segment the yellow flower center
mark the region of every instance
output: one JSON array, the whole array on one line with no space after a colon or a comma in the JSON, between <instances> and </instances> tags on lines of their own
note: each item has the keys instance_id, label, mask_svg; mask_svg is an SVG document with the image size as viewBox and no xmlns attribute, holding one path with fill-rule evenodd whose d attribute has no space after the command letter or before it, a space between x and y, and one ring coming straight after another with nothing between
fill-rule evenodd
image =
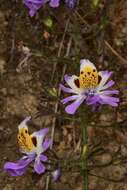
<instances>
[{"instance_id":1,"label":"yellow flower center","mask_svg":"<svg viewBox=\"0 0 127 190\"><path fill-rule=\"evenodd\" d=\"M28 133L28 129L26 128L23 128L19 129L19 132L17 137L19 146L21 149L21 150L26 151L30 151L34 148L36 147L37 142L36 141L36 137L33 137Z\"/></svg>"},{"instance_id":2,"label":"yellow flower center","mask_svg":"<svg viewBox=\"0 0 127 190\"><path fill-rule=\"evenodd\" d=\"M88 66L89 67L85 67L82 71L81 69L79 79L80 88L93 88L97 86L99 82L99 77L98 73L96 69Z\"/></svg>"}]
</instances>

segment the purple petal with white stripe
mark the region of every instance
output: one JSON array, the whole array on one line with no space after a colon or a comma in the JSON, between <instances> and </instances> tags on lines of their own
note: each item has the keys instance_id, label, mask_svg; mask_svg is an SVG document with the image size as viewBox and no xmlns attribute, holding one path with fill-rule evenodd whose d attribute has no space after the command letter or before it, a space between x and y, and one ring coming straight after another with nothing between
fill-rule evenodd
<instances>
[{"instance_id":1,"label":"purple petal with white stripe","mask_svg":"<svg viewBox=\"0 0 127 190\"><path fill-rule=\"evenodd\" d=\"M108 104L114 107L118 106L119 98L113 97L102 95L100 95L100 98L102 102L102 104Z\"/></svg>"},{"instance_id":2,"label":"purple petal with white stripe","mask_svg":"<svg viewBox=\"0 0 127 190\"><path fill-rule=\"evenodd\" d=\"M105 85L101 88L101 90L105 90L105 89L109 88L115 84L116 83L112 80L110 81Z\"/></svg>"},{"instance_id":3,"label":"purple petal with white stripe","mask_svg":"<svg viewBox=\"0 0 127 190\"><path fill-rule=\"evenodd\" d=\"M52 140L50 139L45 139L42 145L43 151L43 152L47 150L50 146L52 144Z\"/></svg>"},{"instance_id":4,"label":"purple petal with white stripe","mask_svg":"<svg viewBox=\"0 0 127 190\"><path fill-rule=\"evenodd\" d=\"M62 100L60 101L64 104L65 104L69 102L70 101L71 101L75 100L79 98L79 95L74 95L70 96L66 98L65 98Z\"/></svg>"},{"instance_id":5,"label":"purple petal with white stripe","mask_svg":"<svg viewBox=\"0 0 127 190\"><path fill-rule=\"evenodd\" d=\"M45 162L48 160L47 156L46 156L42 154L40 156L40 161Z\"/></svg>"},{"instance_id":6,"label":"purple petal with white stripe","mask_svg":"<svg viewBox=\"0 0 127 190\"><path fill-rule=\"evenodd\" d=\"M4 170L8 172L10 175L15 176L20 176L24 174L26 170L28 165L31 163L34 158L25 157L25 159L23 156L23 158L16 162L6 162L4 166Z\"/></svg>"},{"instance_id":7,"label":"purple petal with white stripe","mask_svg":"<svg viewBox=\"0 0 127 190\"><path fill-rule=\"evenodd\" d=\"M42 136L43 139L47 134L49 132L49 128L45 128L43 129L42 129L38 131L33 133L35 136Z\"/></svg>"},{"instance_id":8,"label":"purple petal with white stripe","mask_svg":"<svg viewBox=\"0 0 127 190\"><path fill-rule=\"evenodd\" d=\"M34 169L36 172L36 173L40 174L44 173L46 169L44 165L43 163L42 165L42 161L41 163L40 158L36 158L34 165Z\"/></svg>"},{"instance_id":9,"label":"purple petal with white stripe","mask_svg":"<svg viewBox=\"0 0 127 190\"><path fill-rule=\"evenodd\" d=\"M70 88L65 87L64 85L60 84L59 86L62 91L69 93L75 93L73 92L75 91Z\"/></svg>"},{"instance_id":10,"label":"purple petal with white stripe","mask_svg":"<svg viewBox=\"0 0 127 190\"><path fill-rule=\"evenodd\" d=\"M92 97L87 98L86 101L87 105L97 105L95 104L100 103L100 97L97 93L97 95L95 95Z\"/></svg>"},{"instance_id":11,"label":"purple petal with white stripe","mask_svg":"<svg viewBox=\"0 0 127 190\"><path fill-rule=\"evenodd\" d=\"M115 94L118 95L119 93L119 91L117 90L107 90L102 92L104 93L102 94L107 95L111 95Z\"/></svg>"},{"instance_id":12,"label":"purple petal with white stripe","mask_svg":"<svg viewBox=\"0 0 127 190\"><path fill-rule=\"evenodd\" d=\"M83 97L81 98L79 98L71 104L66 107L65 110L67 113L71 114L75 114L76 111L83 102L85 98Z\"/></svg>"}]
</instances>

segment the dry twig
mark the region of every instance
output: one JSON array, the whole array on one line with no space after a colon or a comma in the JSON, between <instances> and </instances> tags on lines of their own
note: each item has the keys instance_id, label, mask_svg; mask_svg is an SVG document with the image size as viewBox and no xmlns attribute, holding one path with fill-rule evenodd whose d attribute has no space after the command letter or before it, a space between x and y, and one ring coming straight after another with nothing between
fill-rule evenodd
<instances>
[{"instance_id":1,"label":"dry twig","mask_svg":"<svg viewBox=\"0 0 127 190\"><path fill-rule=\"evenodd\" d=\"M106 47L110 50L111 50L112 53L117 56L122 63L127 64L127 60L122 57L116 50L114 50L112 46L105 40L104 42L105 42Z\"/></svg>"}]
</instances>

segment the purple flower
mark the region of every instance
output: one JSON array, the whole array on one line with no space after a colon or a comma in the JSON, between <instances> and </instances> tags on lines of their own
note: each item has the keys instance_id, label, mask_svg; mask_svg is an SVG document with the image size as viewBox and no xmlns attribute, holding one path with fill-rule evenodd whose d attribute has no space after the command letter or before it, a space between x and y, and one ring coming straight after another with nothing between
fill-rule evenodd
<instances>
[{"instance_id":1,"label":"purple flower","mask_svg":"<svg viewBox=\"0 0 127 190\"><path fill-rule=\"evenodd\" d=\"M56 182L60 177L61 173L60 168L57 169L52 172L53 181Z\"/></svg>"},{"instance_id":2,"label":"purple flower","mask_svg":"<svg viewBox=\"0 0 127 190\"><path fill-rule=\"evenodd\" d=\"M37 11L41 8L45 1L43 0L25 0L23 1L25 5L29 8L29 14L31 17L35 15Z\"/></svg>"},{"instance_id":3,"label":"purple flower","mask_svg":"<svg viewBox=\"0 0 127 190\"><path fill-rule=\"evenodd\" d=\"M50 0L50 3L49 3L51 7L55 8L60 6L59 5L60 0Z\"/></svg>"},{"instance_id":4,"label":"purple flower","mask_svg":"<svg viewBox=\"0 0 127 190\"><path fill-rule=\"evenodd\" d=\"M90 105L94 108L100 105L106 104L110 105L114 107L118 106L119 98L115 97L112 97L112 95L116 95L119 94L119 90L109 90L109 88L113 86L116 83L112 80L108 81L112 74L112 72L106 71L97 72L97 70L93 63L92 63L88 60L84 59L80 61L81 65L80 66L80 75L79 77L75 75L70 76L66 75L65 76L64 78L69 87L65 87L64 85L60 84L60 87L62 91L66 92L71 94L72 95L60 101L64 104L71 102L67 107L66 105L65 111L70 114L75 114L76 111L80 105L84 102L88 105Z\"/></svg>"},{"instance_id":5,"label":"purple flower","mask_svg":"<svg viewBox=\"0 0 127 190\"><path fill-rule=\"evenodd\" d=\"M18 141L21 151L24 155L21 159L16 162L6 162L4 166L4 170L8 172L10 175L15 176L20 176L24 174L25 173L28 166L30 164L34 161L34 169L36 173L40 174L44 173L46 169L43 163L47 161L48 160L47 156L43 154L50 146L51 142L51 140L47 138L45 138L49 130L48 128L45 128L33 133L30 135L29 136L27 123L30 119L30 117L28 117L17 127L19 128Z\"/></svg>"},{"instance_id":6,"label":"purple flower","mask_svg":"<svg viewBox=\"0 0 127 190\"><path fill-rule=\"evenodd\" d=\"M72 9L75 8L77 1L75 0L65 0L65 2L68 8Z\"/></svg>"},{"instance_id":7,"label":"purple flower","mask_svg":"<svg viewBox=\"0 0 127 190\"><path fill-rule=\"evenodd\" d=\"M29 10L29 14L32 18L36 13L42 6L48 2L49 2L50 6L55 8L56 7L60 6L59 5L59 1L61 0L25 0L23 1L26 6L27 6Z\"/></svg>"}]
</instances>

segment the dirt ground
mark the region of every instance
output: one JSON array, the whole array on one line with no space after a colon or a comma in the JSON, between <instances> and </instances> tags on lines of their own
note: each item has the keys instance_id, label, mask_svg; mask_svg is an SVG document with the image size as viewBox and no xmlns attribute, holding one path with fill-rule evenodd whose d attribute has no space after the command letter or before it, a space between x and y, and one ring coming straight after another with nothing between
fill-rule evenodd
<instances>
[{"instance_id":1,"label":"dirt ground","mask_svg":"<svg viewBox=\"0 0 127 190\"><path fill-rule=\"evenodd\" d=\"M89 180L89 190L127 190L127 94L127 1L123 0L102 1L96 9L90 1L81 1L76 9L72 11L66 8L63 3L58 9L50 8L48 5L41 9L35 17L30 18L27 10L22 1L8 0L0 0L0 95L0 186L0 190L40 190L45 189L46 179L46 175L38 176L29 169L26 174L21 177L12 177L3 171L3 166L6 161L16 161L21 155L18 150L17 139L17 126L26 116L33 115L31 132L47 126L51 129L55 121L54 145L54 149L59 157L66 159L71 156L77 159L81 151L81 135L79 119L79 113L69 119L69 117L64 111L64 106L59 103L58 87L64 73L78 74L79 70L79 59L86 58L94 62L99 70L113 70L113 77L116 82L116 88L120 90L120 106L116 109L105 106L98 113L90 112L89 108L85 108L90 114L90 118L88 130L90 151L94 147L98 148L102 151L89 157L89 164L108 163L103 167L96 166L90 171ZM60 180L56 183L50 183L49 190L82 190L82 178L80 172L74 172L70 171L63 171ZM116 159L111 164L110 161L114 155ZM35 113L39 113L39 117L34 117ZM55 111L56 104L59 108ZM114 181L109 179L116 179ZM97 175L102 177L94 176Z\"/></svg>"}]
</instances>

